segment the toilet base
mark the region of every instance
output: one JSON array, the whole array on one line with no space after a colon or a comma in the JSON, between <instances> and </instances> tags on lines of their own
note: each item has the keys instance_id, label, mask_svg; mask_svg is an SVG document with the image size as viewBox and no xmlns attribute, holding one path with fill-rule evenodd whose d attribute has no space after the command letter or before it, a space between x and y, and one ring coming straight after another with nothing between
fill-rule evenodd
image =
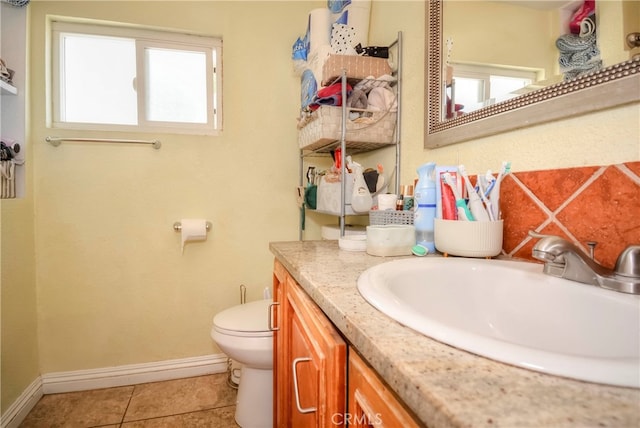
<instances>
[{"instance_id":1,"label":"toilet base","mask_svg":"<svg viewBox=\"0 0 640 428\"><path fill-rule=\"evenodd\" d=\"M271 428L273 424L273 370L266 370L251 368L243 366L241 370L241 375L240 384L238 388L235 418L236 422L243 428Z\"/></svg>"}]
</instances>

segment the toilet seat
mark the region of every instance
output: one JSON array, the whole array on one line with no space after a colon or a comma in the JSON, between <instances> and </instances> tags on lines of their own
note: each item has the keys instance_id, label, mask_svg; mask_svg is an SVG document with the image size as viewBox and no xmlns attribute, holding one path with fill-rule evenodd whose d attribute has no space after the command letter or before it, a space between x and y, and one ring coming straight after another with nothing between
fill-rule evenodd
<instances>
[{"instance_id":1,"label":"toilet seat","mask_svg":"<svg viewBox=\"0 0 640 428\"><path fill-rule=\"evenodd\" d=\"M267 337L273 334L268 325L269 310L272 300L260 300L239 305L226 309L214 316L213 321L214 329L219 333L233 336L248 337Z\"/></svg>"},{"instance_id":2,"label":"toilet seat","mask_svg":"<svg viewBox=\"0 0 640 428\"><path fill-rule=\"evenodd\" d=\"M244 427L272 427L273 409L273 332L269 330L269 321L271 300L261 300L235 306L222 311L213 317L213 326L211 332L211 336L217 346L228 358L236 361L242 365L236 403L235 418L238 425Z\"/></svg>"}]
</instances>

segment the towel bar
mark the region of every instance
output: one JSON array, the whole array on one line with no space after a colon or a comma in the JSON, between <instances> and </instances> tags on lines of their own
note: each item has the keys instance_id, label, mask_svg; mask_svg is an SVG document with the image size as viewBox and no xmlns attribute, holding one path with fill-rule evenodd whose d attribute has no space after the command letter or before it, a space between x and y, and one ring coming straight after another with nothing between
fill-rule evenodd
<instances>
[{"instance_id":1,"label":"towel bar","mask_svg":"<svg viewBox=\"0 0 640 428\"><path fill-rule=\"evenodd\" d=\"M145 144L151 145L155 149L161 149L161 142L158 140L147 140L125 139L109 139L91 138L59 137L54 137L48 136L44 139L55 147L59 146L62 141L83 142L95 142L118 143Z\"/></svg>"}]
</instances>

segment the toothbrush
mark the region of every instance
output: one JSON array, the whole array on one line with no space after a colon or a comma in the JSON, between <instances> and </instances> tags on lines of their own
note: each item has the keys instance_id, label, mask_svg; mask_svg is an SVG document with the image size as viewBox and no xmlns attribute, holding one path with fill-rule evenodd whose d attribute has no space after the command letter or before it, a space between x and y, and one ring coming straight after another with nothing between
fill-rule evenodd
<instances>
[{"instance_id":1,"label":"toothbrush","mask_svg":"<svg viewBox=\"0 0 640 428\"><path fill-rule=\"evenodd\" d=\"M477 221L490 221L489 215L488 215L478 194L472 187L464 165L459 165L458 169L464 181L469 197L469 203L468 205L473 216Z\"/></svg>"},{"instance_id":2,"label":"toothbrush","mask_svg":"<svg viewBox=\"0 0 640 428\"><path fill-rule=\"evenodd\" d=\"M489 168L484 176L478 175L478 180L480 181L481 189L480 195L488 214L491 222L497 220L493 214L492 205L489 196L490 192L495 184L495 178L491 170Z\"/></svg>"},{"instance_id":3,"label":"toothbrush","mask_svg":"<svg viewBox=\"0 0 640 428\"><path fill-rule=\"evenodd\" d=\"M494 218L499 219L500 210L499 209L500 187L501 181L506 175L510 173L511 166L511 162L503 161L500 172L495 180L495 183L492 189L491 188L489 199L491 200L491 204Z\"/></svg>"},{"instance_id":4,"label":"toothbrush","mask_svg":"<svg viewBox=\"0 0 640 428\"><path fill-rule=\"evenodd\" d=\"M492 189L495 184L495 178L492 172L489 168L486 173L484 177L485 181L487 184L485 187L485 196L488 197Z\"/></svg>"},{"instance_id":5,"label":"toothbrush","mask_svg":"<svg viewBox=\"0 0 640 428\"><path fill-rule=\"evenodd\" d=\"M495 221L492 210L490 201L487 197L488 191L486 190L487 184L486 177L482 176L478 173L477 181L478 181L480 197L486 208L490 221Z\"/></svg>"},{"instance_id":6,"label":"toothbrush","mask_svg":"<svg viewBox=\"0 0 640 428\"><path fill-rule=\"evenodd\" d=\"M472 214L469 210L457 187L457 186L450 173L446 173L442 174L442 179L451 189L453 193L456 200L456 204L458 217L458 220L470 221L474 221L474 218Z\"/></svg>"}]
</instances>

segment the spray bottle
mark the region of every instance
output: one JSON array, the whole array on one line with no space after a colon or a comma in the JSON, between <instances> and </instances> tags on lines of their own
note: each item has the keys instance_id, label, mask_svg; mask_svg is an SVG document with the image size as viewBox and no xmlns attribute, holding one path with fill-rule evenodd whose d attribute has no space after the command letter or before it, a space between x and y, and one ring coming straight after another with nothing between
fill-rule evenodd
<instances>
[{"instance_id":1,"label":"spray bottle","mask_svg":"<svg viewBox=\"0 0 640 428\"><path fill-rule=\"evenodd\" d=\"M372 204L372 197L363 175L363 170L361 165L353 161L351 165L352 165L354 177L354 183L351 198L351 206L354 212L359 213L364 213L370 211Z\"/></svg>"},{"instance_id":2,"label":"spray bottle","mask_svg":"<svg viewBox=\"0 0 640 428\"><path fill-rule=\"evenodd\" d=\"M434 220L436 213L436 185L433 177L436 164L432 161L419 167L417 170L419 177L415 190L414 197L415 202L414 225L416 233L416 244L426 247L431 253L435 253L434 234Z\"/></svg>"}]
</instances>

